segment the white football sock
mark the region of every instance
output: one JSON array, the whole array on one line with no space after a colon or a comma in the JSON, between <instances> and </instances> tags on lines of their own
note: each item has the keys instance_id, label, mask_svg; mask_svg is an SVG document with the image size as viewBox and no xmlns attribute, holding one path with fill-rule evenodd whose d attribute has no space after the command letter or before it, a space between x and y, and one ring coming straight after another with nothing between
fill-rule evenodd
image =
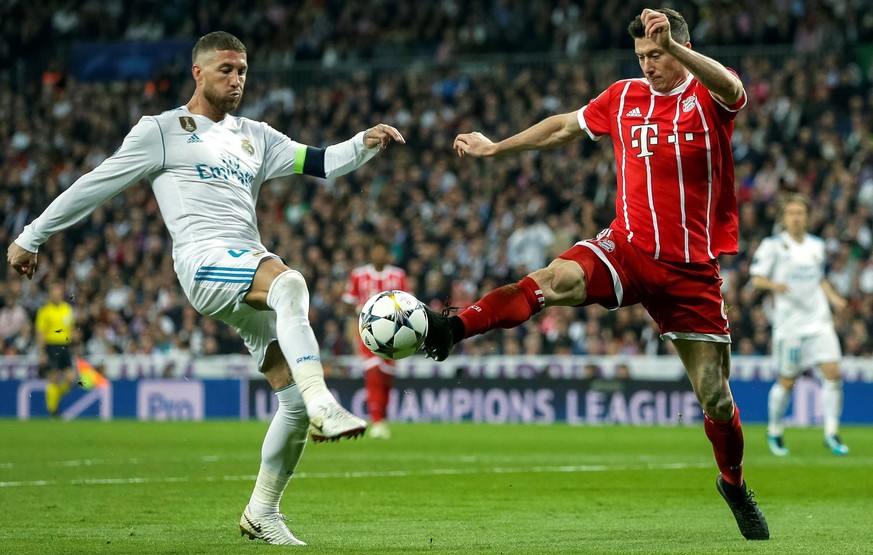
<instances>
[{"instance_id":1,"label":"white football sock","mask_svg":"<svg viewBox=\"0 0 873 555\"><path fill-rule=\"evenodd\" d=\"M783 420L791 398L790 391L784 388L781 383L777 380L771 388L768 397L768 434L772 436L783 436L784 428Z\"/></svg>"},{"instance_id":2,"label":"white football sock","mask_svg":"<svg viewBox=\"0 0 873 555\"><path fill-rule=\"evenodd\" d=\"M282 495L287 486L302 455L307 439L309 421L302 398L296 386L292 385L275 392L280 404L271 422L263 443L261 464L254 489L249 504L251 512L256 516L279 512L279 503Z\"/></svg>"},{"instance_id":3,"label":"white football sock","mask_svg":"<svg viewBox=\"0 0 873 555\"><path fill-rule=\"evenodd\" d=\"M822 386L822 404L824 424L824 432L826 436L835 435L839 433L839 422L841 415L843 403L843 395L842 380L824 380Z\"/></svg>"},{"instance_id":4,"label":"white football sock","mask_svg":"<svg viewBox=\"0 0 873 555\"><path fill-rule=\"evenodd\" d=\"M304 402L312 415L317 407L336 402L325 383L323 368L320 361L319 346L309 322L309 293L302 275L294 270L288 270L274 280L268 292L267 303L277 314L277 334L279 343Z\"/></svg>"}]
</instances>

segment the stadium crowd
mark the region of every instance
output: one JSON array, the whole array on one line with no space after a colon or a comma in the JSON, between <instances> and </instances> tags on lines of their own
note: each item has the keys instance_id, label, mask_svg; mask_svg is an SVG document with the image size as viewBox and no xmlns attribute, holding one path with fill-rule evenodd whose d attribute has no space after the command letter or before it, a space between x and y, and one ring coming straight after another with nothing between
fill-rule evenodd
<instances>
[{"instance_id":1,"label":"stadium crowd","mask_svg":"<svg viewBox=\"0 0 873 555\"><path fill-rule=\"evenodd\" d=\"M0 144L0 244L7 245L56 195L112 153L139 117L179 106L189 98L193 86L187 69L148 81L77 83L56 45L82 39L155 40L194 36L219 28L234 32L248 44L252 69L240 115L261 119L300 142L320 147L349 137L372 121L386 121L401 130L409 144L333 182L300 176L267 182L259 194L259 220L263 243L306 276L312 295L311 320L326 356L353 353L354 316L339 299L352 268L364 262L371 236L388 239L398 264L408 271L412 293L435 307L464 306L501 283L516 281L580 239L593 236L612 219L616 186L610 145L584 140L561 149L496 160L459 162L450 146L456 133L477 130L496 138L506 137L549 115L581 107L615 78L637 75L635 59L593 55L597 49L627 48L626 24L642 6L640 2L499 1L418 3L352 1L302 1L296 10L274 1L228 2L240 8L210 11L200 2L154 3L86 2L76 11L54 1L39 7L11 1L0 14ZM856 0L699 2L680 5L691 25L694 47L733 46L749 103L737 119L734 146L740 215L740 254L721 259L734 351L741 354L769 354L767 306L749 285L749 255L772 230L780 192L799 190L813 199L812 232L826 238L830 281L851 303L834 317L846 355L873 355L873 74L855 59L858 44L873 42L873 17ZM33 318L51 283L63 282L76 312L80 353L94 359L106 354L187 351L199 355L246 352L230 328L198 315L186 302L173 272L170 243L148 183L142 181L45 246L34 281L21 280L9 267L0 285L0 332L6 354L33 354ZM463 344L464 353L659 354L670 350L640 306L613 312L592 306L583 310L552 308L518 329L488 334ZM541 53L538 63L518 63L491 58L486 68L454 59L497 52ZM300 60L319 60L328 78L295 81L287 67ZM367 62L394 55L419 56L422 64L367 69ZM337 73L330 71L340 61L359 60L360 71ZM751 45L785 45L786 50L750 52ZM611 13L607 25L596 13Z\"/></svg>"}]
</instances>

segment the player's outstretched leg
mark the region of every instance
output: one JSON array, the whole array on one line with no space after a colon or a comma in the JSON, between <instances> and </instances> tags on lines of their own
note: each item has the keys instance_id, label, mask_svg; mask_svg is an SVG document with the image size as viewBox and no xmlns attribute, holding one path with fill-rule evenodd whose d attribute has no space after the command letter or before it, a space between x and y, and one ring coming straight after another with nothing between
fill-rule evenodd
<instances>
[{"instance_id":1,"label":"player's outstretched leg","mask_svg":"<svg viewBox=\"0 0 873 555\"><path fill-rule=\"evenodd\" d=\"M252 515L247 505L242 515L239 524L240 531L242 536L248 536L250 540L261 539L270 544L277 545L289 545L304 546L308 545L294 536L285 524L286 518L282 513L274 513L260 517L256 517Z\"/></svg>"},{"instance_id":2,"label":"player's outstretched leg","mask_svg":"<svg viewBox=\"0 0 873 555\"><path fill-rule=\"evenodd\" d=\"M273 280L267 296L267 303L276 313L276 331L279 343L304 402L309 417L311 436L315 442L363 436L367 426L366 422L343 408L336 400L326 386L323 368L321 364L318 344L308 319L309 295L303 275L293 270L287 270Z\"/></svg>"},{"instance_id":3,"label":"player's outstretched leg","mask_svg":"<svg viewBox=\"0 0 873 555\"><path fill-rule=\"evenodd\" d=\"M427 315L428 321L428 329L424 344L424 349L427 356L438 361L443 361L448 357L452 349L454 342L450 323L447 315L438 313L430 308L426 304L422 303Z\"/></svg>"},{"instance_id":4,"label":"player's outstretched leg","mask_svg":"<svg viewBox=\"0 0 873 555\"><path fill-rule=\"evenodd\" d=\"M765 518L754 500L754 492L748 489L744 481L741 487L734 486L725 481L720 474L716 482L717 489L728 505L732 512L742 535L748 540L769 540L769 529Z\"/></svg>"}]
</instances>

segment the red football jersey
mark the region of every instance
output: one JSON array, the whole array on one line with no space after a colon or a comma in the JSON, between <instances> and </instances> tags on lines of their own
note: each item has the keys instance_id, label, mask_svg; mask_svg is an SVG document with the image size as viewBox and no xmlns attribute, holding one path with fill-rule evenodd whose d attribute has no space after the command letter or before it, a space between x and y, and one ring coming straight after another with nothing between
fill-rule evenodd
<instances>
[{"instance_id":1,"label":"red football jersey","mask_svg":"<svg viewBox=\"0 0 873 555\"><path fill-rule=\"evenodd\" d=\"M352 271L343 296L344 301L351 304L355 304L360 308L369 298L377 293L388 290L397 290L408 291L407 275L403 269L387 264L381 271L377 271L371 263L356 268Z\"/></svg>"},{"instance_id":2,"label":"red football jersey","mask_svg":"<svg viewBox=\"0 0 873 555\"><path fill-rule=\"evenodd\" d=\"M617 81L577 113L580 125L594 140L606 134L612 138L616 158L617 180L616 218L610 226L625 233L630 241L657 259L680 262L701 262L713 259L722 254L736 254L738 247L738 212L734 186L734 170L731 145L734 118L746 102L746 94L733 106L724 106L696 79L690 74L687 81L669 93L655 93L645 78Z\"/></svg>"}]
</instances>

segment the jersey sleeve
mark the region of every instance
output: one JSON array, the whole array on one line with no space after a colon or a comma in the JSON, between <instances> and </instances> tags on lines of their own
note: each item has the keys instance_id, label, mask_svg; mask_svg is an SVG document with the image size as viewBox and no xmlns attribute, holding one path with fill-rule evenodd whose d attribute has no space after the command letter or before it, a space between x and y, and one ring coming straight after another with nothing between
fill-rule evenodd
<instances>
[{"instance_id":1,"label":"jersey sleeve","mask_svg":"<svg viewBox=\"0 0 873 555\"><path fill-rule=\"evenodd\" d=\"M724 112L728 119L732 119L736 117L736 114L747 104L747 97L745 89L743 87L741 97L737 102L730 106L722 103L711 91L708 91L715 105L719 108L721 112ZM732 68L726 68L731 74L738 78L739 78L738 74Z\"/></svg>"},{"instance_id":2,"label":"jersey sleeve","mask_svg":"<svg viewBox=\"0 0 873 555\"><path fill-rule=\"evenodd\" d=\"M357 305L359 296L359 289L358 280L355 271L350 276L345 289L342 295L342 300L348 304Z\"/></svg>"},{"instance_id":3,"label":"jersey sleeve","mask_svg":"<svg viewBox=\"0 0 873 555\"><path fill-rule=\"evenodd\" d=\"M310 150L309 146L295 141L266 124L262 122L265 144L264 171L265 179L305 173L307 156ZM311 171L307 174L318 176L318 172ZM310 166L312 163L312 156L310 156Z\"/></svg>"},{"instance_id":4,"label":"jersey sleeve","mask_svg":"<svg viewBox=\"0 0 873 555\"><path fill-rule=\"evenodd\" d=\"M751 276L760 276L768 278L772 276L773 270L775 266L775 243L772 238L767 238L763 240L754 254L750 265L749 272Z\"/></svg>"},{"instance_id":5,"label":"jersey sleeve","mask_svg":"<svg viewBox=\"0 0 873 555\"><path fill-rule=\"evenodd\" d=\"M607 89L581 109L577 111L577 118L581 127L592 139L596 140L610 132L611 128L610 105L611 89Z\"/></svg>"},{"instance_id":6,"label":"jersey sleeve","mask_svg":"<svg viewBox=\"0 0 873 555\"><path fill-rule=\"evenodd\" d=\"M264 123L266 150L264 169L265 179L296 174L303 174L318 177L334 177L343 175L356 169L374 157L379 151L379 147L368 149L364 144L364 132L360 132L349 140L324 148L314 147L296 142Z\"/></svg>"},{"instance_id":7,"label":"jersey sleeve","mask_svg":"<svg viewBox=\"0 0 873 555\"><path fill-rule=\"evenodd\" d=\"M118 150L92 171L82 176L52 202L40 216L26 226L15 243L33 253L53 234L68 228L92 213L96 208L137 181L163 168L165 154L162 133L156 120L152 117L143 117L131 130Z\"/></svg>"}]
</instances>

